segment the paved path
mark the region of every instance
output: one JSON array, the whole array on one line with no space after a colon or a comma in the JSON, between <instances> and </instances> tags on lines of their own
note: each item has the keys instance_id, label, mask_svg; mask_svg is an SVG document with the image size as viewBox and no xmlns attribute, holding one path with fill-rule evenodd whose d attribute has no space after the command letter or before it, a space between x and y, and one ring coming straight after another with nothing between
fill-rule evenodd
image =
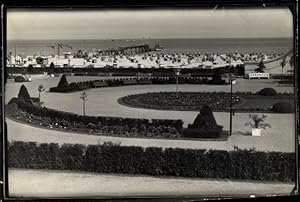
<instances>
[{"instance_id":1,"label":"paved path","mask_svg":"<svg viewBox=\"0 0 300 202\"><path fill-rule=\"evenodd\" d=\"M126 138L103 136L98 136L73 133L38 128L23 124L7 119L8 133L8 140L11 141L17 140L18 141L31 141L41 143L57 143L62 144L66 143L77 144L97 144L109 141L116 143L120 143L124 146L158 147L169 148L169 147L178 148L203 149L228 150L233 150L235 145L236 146L242 149L247 149L254 148L259 151L270 151L295 152L295 140L293 135L280 133L268 134L264 134L260 137L255 137L236 132L225 141L204 141L182 140L153 139L139 138Z\"/></svg>"},{"instance_id":2,"label":"paved path","mask_svg":"<svg viewBox=\"0 0 300 202\"><path fill-rule=\"evenodd\" d=\"M55 171L39 170L9 169L8 175L9 179L9 192L11 197L97 197L101 196L124 197L129 196L133 197L144 196L189 196L237 196L248 197L253 194L257 196L274 195L286 195L290 193L294 186L292 183L264 183L252 181L248 182L236 181L204 179L195 178L191 179L187 178L166 178L121 175L109 174L99 174L80 172Z\"/></svg>"}]
</instances>

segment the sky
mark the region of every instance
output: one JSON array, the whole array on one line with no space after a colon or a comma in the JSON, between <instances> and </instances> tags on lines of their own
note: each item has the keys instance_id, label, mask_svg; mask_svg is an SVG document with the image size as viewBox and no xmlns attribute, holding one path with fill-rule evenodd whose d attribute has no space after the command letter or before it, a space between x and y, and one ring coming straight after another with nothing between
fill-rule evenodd
<instances>
[{"instance_id":1,"label":"sky","mask_svg":"<svg viewBox=\"0 0 300 202\"><path fill-rule=\"evenodd\" d=\"M266 9L243 9L189 10L185 9L179 10L95 10L76 11L68 10L63 11L17 10L7 10L7 39L9 40L74 39L119 39L156 38L258 38L293 37L293 16L288 9Z\"/></svg>"}]
</instances>

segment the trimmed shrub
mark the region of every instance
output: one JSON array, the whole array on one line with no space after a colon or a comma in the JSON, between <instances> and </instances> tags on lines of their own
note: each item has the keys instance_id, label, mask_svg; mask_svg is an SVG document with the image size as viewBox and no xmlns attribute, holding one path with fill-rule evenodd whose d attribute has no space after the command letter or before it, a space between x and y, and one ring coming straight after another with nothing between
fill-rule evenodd
<instances>
[{"instance_id":1,"label":"trimmed shrub","mask_svg":"<svg viewBox=\"0 0 300 202\"><path fill-rule=\"evenodd\" d=\"M206 129L192 128L188 128L183 130L183 137L196 138L219 138L221 135L222 131L222 127L219 128L221 129Z\"/></svg>"},{"instance_id":2,"label":"trimmed shrub","mask_svg":"<svg viewBox=\"0 0 300 202\"><path fill-rule=\"evenodd\" d=\"M190 125L190 128L205 129L205 130L212 129L219 129L220 127L218 126L211 109L208 105L203 105L201 109L200 108L200 112L195 119L192 125Z\"/></svg>"},{"instance_id":3,"label":"trimmed shrub","mask_svg":"<svg viewBox=\"0 0 300 202\"><path fill-rule=\"evenodd\" d=\"M8 142L8 166L12 168L47 169L76 170L103 173L111 173L134 174L156 176L169 176L192 177L230 179L242 179L266 181L274 181L293 182L296 176L295 153L271 152L263 152L252 150L243 150L237 149L232 151L212 150L202 150L171 148L165 149L152 147L146 148L131 146L123 146L107 143L100 145L77 145L67 144L60 146L57 144L39 144L32 142L18 142Z\"/></svg>"},{"instance_id":4,"label":"trimmed shrub","mask_svg":"<svg viewBox=\"0 0 300 202\"><path fill-rule=\"evenodd\" d=\"M27 89L23 84L20 88L18 95L18 98L22 100L30 100L31 99Z\"/></svg>"},{"instance_id":5,"label":"trimmed shrub","mask_svg":"<svg viewBox=\"0 0 300 202\"><path fill-rule=\"evenodd\" d=\"M69 85L67 81L66 76L63 74L57 86L57 88L60 88L69 87Z\"/></svg>"},{"instance_id":6,"label":"trimmed shrub","mask_svg":"<svg viewBox=\"0 0 300 202\"><path fill-rule=\"evenodd\" d=\"M14 77L15 82L26 82L26 80L24 76L18 76Z\"/></svg>"},{"instance_id":7,"label":"trimmed shrub","mask_svg":"<svg viewBox=\"0 0 300 202\"><path fill-rule=\"evenodd\" d=\"M71 92L75 89L70 86L67 87L55 87L49 88L49 91L52 92Z\"/></svg>"},{"instance_id":8,"label":"trimmed shrub","mask_svg":"<svg viewBox=\"0 0 300 202\"><path fill-rule=\"evenodd\" d=\"M286 102L277 102L279 103L275 103L272 108L273 110L273 112L280 113L290 113L294 112L294 108L293 107L290 103Z\"/></svg>"},{"instance_id":9,"label":"trimmed shrub","mask_svg":"<svg viewBox=\"0 0 300 202\"><path fill-rule=\"evenodd\" d=\"M271 88L264 88L262 89L258 92L257 93L258 95L267 96L275 96L277 93L275 89Z\"/></svg>"},{"instance_id":10,"label":"trimmed shrub","mask_svg":"<svg viewBox=\"0 0 300 202\"><path fill-rule=\"evenodd\" d=\"M192 124L191 125L189 124L187 129L183 130L183 137L200 138L219 138L221 135L223 126L219 126L216 121L212 112L211 108L207 105L203 105L199 113Z\"/></svg>"}]
</instances>

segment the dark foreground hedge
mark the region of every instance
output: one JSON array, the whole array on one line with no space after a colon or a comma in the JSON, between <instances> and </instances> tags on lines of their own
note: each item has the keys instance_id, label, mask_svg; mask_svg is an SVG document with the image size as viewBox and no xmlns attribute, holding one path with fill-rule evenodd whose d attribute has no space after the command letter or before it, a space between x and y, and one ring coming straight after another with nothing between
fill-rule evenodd
<instances>
[{"instance_id":1,"label":"dark foreground hedge","mask_svg":"<svg viewBox=\"0 0 300 202\"><path fill-rule=\"evenodd\" d=\"M264 88L262 89L258 92L257 93L258 95L267 96L275 96L277 93L275 89L271 88Z\"/></svg>"},{"instance_id":2,"label":"dark foreground hedge","mask_svg":"<svg viewBox=\"0 0 300 202\"><path fill-rule=\"evenodd\" d=\"M175 176L190 177L213 178L245 179L271 181L282 181L289 182L295 180L295 153L267 152L262 152L251 150L239 150L229 151L180 149L176 148L163 149L159 148L143 148L139 147L114 145L110 143L106 143L102 145L91 145L87 146L79 145L75 145L41 144L39 145L32 142L13 142L8 144L8 166L15 168L46 169L63 169L104 173L141 174L155 176Z\"/></svg>"}]
</instances>

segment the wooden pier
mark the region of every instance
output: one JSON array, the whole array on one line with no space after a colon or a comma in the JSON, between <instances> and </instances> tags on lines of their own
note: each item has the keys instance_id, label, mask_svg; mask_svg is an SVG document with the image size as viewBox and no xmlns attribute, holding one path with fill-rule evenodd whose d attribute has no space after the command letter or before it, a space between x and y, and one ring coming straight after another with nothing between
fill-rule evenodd
<instances>
[{"instance_id":1,"label":"wooden pier","mask_svg":"<svg viewBox=\"0 0 300 202\"><path fill-rule=\"evenodd\" d=\"M98 52L102 55L130 55L142 53L151 51L151 49L149 45L145 44L146 45L139 45L133 46L121 47L114 49L102 50Z\"/></svg>"}]
</instances>

